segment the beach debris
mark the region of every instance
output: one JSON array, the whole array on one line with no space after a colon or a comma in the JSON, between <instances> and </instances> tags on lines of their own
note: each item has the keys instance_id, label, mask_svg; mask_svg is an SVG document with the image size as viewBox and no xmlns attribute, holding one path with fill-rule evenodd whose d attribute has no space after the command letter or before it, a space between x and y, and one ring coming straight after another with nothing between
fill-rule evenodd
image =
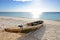
<instances>
[{"instance_id":1,"label":"beach debris","mask_svg":"<svg viewBox=\"0 0 60 40\"><path fill-rule=\"evenodd\" d=\"M24 25L18 25L18 27L11 28L13 27L9 28L5 28L5 31L9 32L20 33L18 32L23 33L28 33L32 31L34 31L38 29L43 26L43 21L36 21L34 22L28 23Z\"/></svg>"},{"instance_id":2,"label":"beach debris","mask_svg":"<svg viewBox=\"0 0 60 40\"><path fill-rule=\"evenodd\" d=\"M18 27L23 27L23 25L18 25Z\"/></svg>"}]
</instances>

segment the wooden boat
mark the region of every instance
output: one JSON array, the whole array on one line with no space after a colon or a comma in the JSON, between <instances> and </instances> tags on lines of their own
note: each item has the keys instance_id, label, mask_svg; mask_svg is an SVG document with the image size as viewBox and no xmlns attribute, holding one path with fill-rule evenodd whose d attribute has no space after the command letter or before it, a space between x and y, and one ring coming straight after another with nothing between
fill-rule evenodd
<instances>
[{"instance_id":1,"label":"wooden boat","mask_svg":"<svg viewBox=\"0 0 60 40\"><path fill-rule=\"evenodd\" d=\"M43 21L34 21L36 22L27 23L24 25L18 25L18 27L17 27L5 28L5 31L9 32L20 33L18 32L22 33L26 33L37 30L38 29L43 26Z\"/></svg>"}]
</instances>

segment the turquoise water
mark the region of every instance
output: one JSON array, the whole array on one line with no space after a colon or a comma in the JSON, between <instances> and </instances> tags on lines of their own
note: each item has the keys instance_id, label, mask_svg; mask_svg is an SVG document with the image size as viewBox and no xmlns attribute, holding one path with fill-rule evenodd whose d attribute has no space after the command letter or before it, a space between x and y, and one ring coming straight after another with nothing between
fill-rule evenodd
<instances>
[{"instance_id":1,"label":"turquoise water","mask_svg":"<svg viewBox=\"0 0 60 40\"><path fill-rule=\"evenodd\" d=\"M42 19L54 20L60 20L60 12L43 12L41 16Z\"/></svg>"},{"instance_id":2,"label":"turquoise water","mask_svg":"<svg viewBox=\"0 0 60 40\"><path fill-rule=\"evenodd\" d=\"M28 12L0 12L0 16L4 16L13 17L19 17L28 18L32 18L32 16L33 18L32 13ZM45 19L52 20L60 20L60 12L43 12L40 16L41 19Z\"/></svg>"},{"instance_id":3,"label":"turquoise water","mask_svg":"<svg viewBox=\"0 0 60 40\"><path fill-rule=\"evenodd\" d=\"M0 16L4 16L11 17L19 17L28 18L32 18L32 14L31 14L28 12L0 12Z\"/></svg>"}]
</instances>

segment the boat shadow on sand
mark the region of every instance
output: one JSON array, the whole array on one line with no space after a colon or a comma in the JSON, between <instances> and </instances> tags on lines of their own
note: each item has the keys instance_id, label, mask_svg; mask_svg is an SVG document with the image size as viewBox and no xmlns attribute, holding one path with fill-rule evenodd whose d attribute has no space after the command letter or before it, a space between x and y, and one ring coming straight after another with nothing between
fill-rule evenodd
<instances>
[{"instance_id":1,"label":"boat shadow on sand","mask_svg":"<svg viewBox=\"0 0 60 40\"><path fill-rule=\"evenodd\" d=\"M22 37L20 37L16 40L41 40L43 38L46 28L46 27L43 23L43 26L37 30L27 33L28 34Z\"/></svg>"}]
</instances>

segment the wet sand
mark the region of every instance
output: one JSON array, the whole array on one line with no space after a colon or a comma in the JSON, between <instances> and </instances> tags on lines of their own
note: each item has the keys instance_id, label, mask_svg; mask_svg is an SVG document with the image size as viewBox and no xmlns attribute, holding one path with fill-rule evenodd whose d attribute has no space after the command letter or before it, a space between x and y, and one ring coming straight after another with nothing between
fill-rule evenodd
<instances>
[{"instance_id":1,"label":"wet sand","mask_svg":"<svg viewBox=\"0 0 60 40\"><path fill-rule=\"evenodd\" d=\"M58 21L44 20L44 26L37 30L26 34L24 33L13 33L4 31L4 28L11 27L15 27L19 25L20 24L24 24L28 22L34 21L36 20L23 18L18 18L4 17L0 17L0 40L60 40L60 22Z\"/></svg>"}]
</instances>

